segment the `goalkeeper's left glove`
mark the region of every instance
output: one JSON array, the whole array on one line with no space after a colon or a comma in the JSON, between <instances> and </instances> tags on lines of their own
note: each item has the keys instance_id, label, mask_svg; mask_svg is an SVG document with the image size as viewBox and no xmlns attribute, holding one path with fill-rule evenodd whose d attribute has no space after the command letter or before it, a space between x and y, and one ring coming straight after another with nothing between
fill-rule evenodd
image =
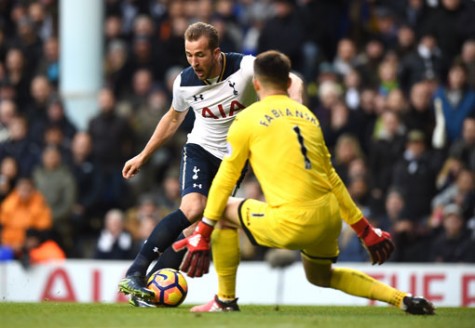
<instances>
[{"instance_id":1,"label":"goalkeeper's left glove","mask_svg":"<svg viewBox=\"0 0 475 328\"><path fill-rule=\"evenodd\" d=\"M180 267L180 271L186 272L189 277L200 277L204 274L208 273L210 262L210 237L214 227L204 221L200 221L192 235L176 242L172 246L175 251L179 251L187 247L187 252L185 255Z\"/></svg>"},{"instance_id":2,"label":"goalkeeper's left glove","mask_svg":"<svg viewBox=\"0 0 475 328\"><path fill-rule=\"evenodd\" d=\"M358 236L362 242L363 246L365 247L371 258L372 264L383 264L387 260L388 260L395 248L395 247L391 239L391 235L389 233L378 228L375 228L369 223L365 217L364 217L352 225L351 226Z\"/></svg>"}]
</instances>

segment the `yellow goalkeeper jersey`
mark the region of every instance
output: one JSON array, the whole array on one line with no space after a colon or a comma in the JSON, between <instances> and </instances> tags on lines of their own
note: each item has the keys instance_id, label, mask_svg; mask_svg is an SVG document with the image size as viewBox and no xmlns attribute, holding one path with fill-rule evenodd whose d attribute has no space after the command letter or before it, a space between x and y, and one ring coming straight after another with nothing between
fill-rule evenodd
<instances>
[{"instance_id":1,"label":"yellow goalkeeper jersey","mask_svg":"<svg viewBox=\"0 0 475 328\"><path fill-rule=\"evenodd\" d=\"M284 95L273 95L251 105L244 111L238 114L227 135L228 150L213 181L204 215L208 219L219 220L225 208L228 199L248 158L251 166L261 186L267 203L272 207L288 206L297 208L302 205L308 204L324 195L333 192L338 199L341 217L350 225L362 217L362 213L353 202L340 178L331 164L330 155L325 143L318 119L308 108Z\"/></svg>"}]
</instances>

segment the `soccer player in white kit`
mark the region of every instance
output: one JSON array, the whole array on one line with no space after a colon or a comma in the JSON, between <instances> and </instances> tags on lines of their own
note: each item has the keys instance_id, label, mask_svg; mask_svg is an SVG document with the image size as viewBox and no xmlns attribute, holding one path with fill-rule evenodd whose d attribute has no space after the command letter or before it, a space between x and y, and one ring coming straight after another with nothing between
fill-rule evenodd
<instances>
[{"instance_id":1,"label":"soccer player in white kit","mask_svg":"<svg viewBox=\"0 0 475 328\"><path fill-rule=\"evenodd\" d=\"M182 200L179 208L162 219L149 236L126 273L126 277L119 282L119 292L132 295L131 303L136 306L151 306L148 302L153 296L153 292L145 287L146 275L150 264L159 257L158 262L150 272L165 267L178 268L185 252L176 253L169 247L178 238L184 238L182 231L201 218L204 210L210 185L226 152L226 135L235 115L257 100L257 96L252 85L254 57L235 53L224 53L220 51L218 33L212 25L198 22L189 26L185 33L185 53L190 66L182 71L176 79L173 86L173 99L171 108L161 119L147 144L140 153L126 162L122 172L125 179L133 177L155 151L174 135L189 110L193 110L195 114L194 126L183 149L180 174ZM216 230L213 236L213 243L227 245L215 249L235 249L228 244L238 244L238 236L229 229ZM296 100L302 101L302 80L291 73L292 83L288 93ZM237 269L238 263L224 263L222 268L216 267L217 272L226 275Z\"/></svg>"}]
</instances>

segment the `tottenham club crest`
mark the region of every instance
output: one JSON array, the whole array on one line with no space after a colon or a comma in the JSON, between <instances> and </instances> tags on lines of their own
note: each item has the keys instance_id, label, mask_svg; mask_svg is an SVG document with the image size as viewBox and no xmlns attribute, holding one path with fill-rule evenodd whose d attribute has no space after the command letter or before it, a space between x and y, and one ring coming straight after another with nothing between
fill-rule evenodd
<instances>
[{"instance_id":1,"label":"tottenham club crest","mask_svg":"<svg viewBox=\"0 0 475 328\"><path fill-rule=\"evenodd\" d=\"M238 91L235 88L235 84L237 83L229 81L228 82L229 88L230 86L233 90L233 94L236 96L238 95Z\"/></svg>"}]
</instances>

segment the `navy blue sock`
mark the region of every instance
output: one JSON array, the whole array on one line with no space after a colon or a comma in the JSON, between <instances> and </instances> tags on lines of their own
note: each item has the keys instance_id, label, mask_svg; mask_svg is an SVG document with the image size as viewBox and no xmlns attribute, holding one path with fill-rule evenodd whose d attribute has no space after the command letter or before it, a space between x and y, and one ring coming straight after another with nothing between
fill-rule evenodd
<instances>
[{"instance_id":1,"label":"navy blue sock","mask_svg":"<svg viewBox=\"0 0 475 328\"><path fill-rule=\"evenodd\" d=\"M165 217L157 224L145 243L142 246L140 250L126 274L127 275L132 275L145 276L147 270L151 262L153 261L173 243L181 232L191 224L182 211L178 209Z\"/></svg>"},{"instance_id":2,"label":"navy blue sock","mask_svg":"<svg viewBox=\"0 0 475 328\"><path fill-rule=\"evenodd\" d=\"M178 270L180 266L184 256L186 252L186 249L180 250L182 251L175 252L172 247L168 247L160 257L153 267L148 273L147 278L156 271L160 269L167 268L172 268ZM175 241L177 241L186 238L182 232Z\"/></svg>"}]
</instances>

